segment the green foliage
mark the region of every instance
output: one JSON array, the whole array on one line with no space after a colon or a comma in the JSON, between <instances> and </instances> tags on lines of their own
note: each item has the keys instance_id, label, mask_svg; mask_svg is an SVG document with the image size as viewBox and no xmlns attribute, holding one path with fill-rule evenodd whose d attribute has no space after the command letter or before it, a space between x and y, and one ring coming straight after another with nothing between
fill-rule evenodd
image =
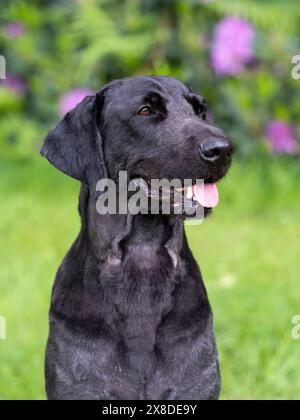
<instances>
[{"instance_id":1,"label":"green foliage","mask_svg":"<svg viewBox=\"0 0 300 420\"><path fill-rule=\"evenodd\" d=\"M296 1L289 2L288 8L285 1L277 0L263 2L256 0L210 2L175 0L136 0L34 1L17 0L2 6L2 30L0 34L0 51L7 59L9 73L25 80L28 85L28 94L21 98L0 88L0 115L9 115L9 120L0 119L1 150L17 157L33 154L30 148L36 150L36 134L45 132L58 118L58 102L65 92L77 87L87 87L97 90L105 83L115 78L144 74L168 74L179 78L201 92L207 99L215 115L216 121L228 131L241 154L264 152L268 151L263 142L264 131L269 120L280 119L296 124L300 117L299 94L299 83L291 78L291 57L299 51L297 30L300 19L300 10ZM238 15L250 21L256 27L256 63L236 77L219 78L210 66L210 52L212 35L217 22L229 15ZM16 39L10 39L5 32L5 24L15 21L22 22L26 28L24 34Z\"/></svg>"},{"instance_id":2,"label":"green foliage","mask_svg":"<svg viewBox=\"0 0 300 420\"><path fill-rule=\"evenodd\" d=\"M11 142L11 134L7 128L8 122L2 118L0 122L0 147L12 156L18 157L21 149L23 157L31 154L29 137L32 148L36 149L36 134L46 132L58 119L58 102L65 92L77 87L86 87L97 90L105 83L113 79L131 75L152 74L168 74L179 78L201 92L207 99L218 123L228 131L241 154L265 153L264 136L265 128L269 120L279 119L296 124L300 118L299 83L291 78L291 59L298 51L300 12L297 2L286 3L282 0L271 0L264 2L257 0L230 1L168 0L95 0L75 1L17 0L1 6L0 53L6 57L8 72L26 81L29 92L23 97L19 97L0 88L0 115L10 115L11 131L16 130L13 137L18 140ZM236 77L218 77L211 68L210 59L211 40L215 26L223 17L232 15L240 16L250 21L256 29L256 63ZM5 24L15 21L24 23L25 32L20 38L10 39L5 32ZM16 124L18 118L21 124Z\"/></svg>"},{"instance_id":3,"label":"green foliage","mask_svg":"<svg viewBox=\"0 0 300 420\"><path fill-rule=\"evenodd\" d=\"M274 34L274 31L281 36L285 38L289 34L298 34L298 25L300 18L300 11L299 6L296 1L287 3L287 0L268 0L263 2L260 0L226 0L222 1L211 2L210 7L216 11L221 15L235 15L240 16L253 22L257 27L262 29L267 32Z\"/></svg>"}]
</instances>

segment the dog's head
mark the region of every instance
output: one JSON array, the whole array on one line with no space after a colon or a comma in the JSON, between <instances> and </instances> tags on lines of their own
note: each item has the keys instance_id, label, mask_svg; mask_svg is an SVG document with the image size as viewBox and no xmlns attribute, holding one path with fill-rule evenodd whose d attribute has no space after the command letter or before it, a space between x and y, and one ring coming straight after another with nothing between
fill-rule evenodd
<instances>
[{"instance_id":1,"label":"dog's head","mask_svg":"<svg viewBox=\"0 0 300 420\"><path fill-rule=\"evenodd\" d=\"M231 163L232 145L221 130L207 121L207 106L203 98L193 92L182 83L169 77L146 76L115 81L105 87L95 95L87 98L64 118L55 129L48 134L41 152L57 169L89 185L93 185L106 176L116 181L120 171L127 171L129 179L141 178L148 182L153 179L169 179L191 180L203 179L205 183L202 193L195 185L193 193L203 207L211 208L217 204L217 189L216 184L227 172Z\"/></svg>"}]
</instances>

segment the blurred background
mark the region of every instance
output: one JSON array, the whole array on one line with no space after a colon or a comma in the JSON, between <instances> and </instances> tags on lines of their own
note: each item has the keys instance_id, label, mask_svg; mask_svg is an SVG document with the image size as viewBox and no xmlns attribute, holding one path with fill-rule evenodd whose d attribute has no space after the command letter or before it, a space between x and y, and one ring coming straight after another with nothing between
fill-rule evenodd
<instances>
[{"instance_id":1,"label":"blurred background","mask_svg":"<svg viewBox=\"0 0 300 420\"><path fill-rule=\"evenodd\" d=\"M300 172L299 165L300 135L300 70L298 78L295 56L300 55L300 9L298 2L247 0L213 1L203 0L32 0L10 0L1 5L0 53L6 60L6 79L0 80L0 313L6 319L7 339L0 341L0 399L44 399L43 360L48 327L47 316L52 285L56 270L79 230L77 207L78 183L57 172L38 155L45 133L68 111L85 97L113 79L134 75L153 74L170 75L180 79L205 96L210 106L211 118L227 132L236 147L235 163L230 174L220 185L221 203L213 217L202 225L187 227L190 244L201 266L214 311L223 382L222 399L300 399L300 342L292 338L292 318L300 313L299 261L300 257Z\"/></svg>"}]
</instances>

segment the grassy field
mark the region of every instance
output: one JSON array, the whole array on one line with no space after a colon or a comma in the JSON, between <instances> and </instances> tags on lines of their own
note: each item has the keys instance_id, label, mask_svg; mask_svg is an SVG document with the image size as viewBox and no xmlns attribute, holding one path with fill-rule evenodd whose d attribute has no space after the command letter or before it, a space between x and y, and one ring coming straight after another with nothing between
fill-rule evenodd
<instances>
[{"instance_id":1,"label":"grassy field","mask_svg":"<svg viewBox=\"0 0 300 420\"><path fill-rule=\"evenodd\" d=\"M300 290L299 271L300 249L300 176L299 162L287 160L258 160L235 164L231 173L220 185L221 203L214 216L202 225L187 227L191 246L201 266L214 311L223 380L222 399L300 399L300 341L294 341L291 336L291 318L300 313ZM33 162L20 164L1 162L0 197L0 313L7 318L7 339L0 342L0 399L44 399L43 358L48 325L47 318L51 288L57 267L78 232L77 197L79 186L76 182L60 174L40 159Z\"/></svg>"}]
</instances>

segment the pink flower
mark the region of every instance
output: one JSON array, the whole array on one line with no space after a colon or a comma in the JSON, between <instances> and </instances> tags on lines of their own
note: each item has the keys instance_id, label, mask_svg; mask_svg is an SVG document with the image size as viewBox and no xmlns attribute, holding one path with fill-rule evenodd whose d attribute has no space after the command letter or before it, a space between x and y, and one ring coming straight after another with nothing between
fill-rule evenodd
<instances>
[{"instance_id":1,"label":"pink flower","mask_svg":"<svg viewBox=\"0 0 300 420\"><path fill-rule=\"evenodd\" d=\"M266 131L266 135L267 139L270 149L273 153L277 153L296 154L299 150L299 148L295 138L294 127L284 122L280 121L271 121L268 126Z\"/></svg>"},{"instance_id":2,"label":"pink flower","mask_svg":"<svg viewBox=\"0 0 300 420\"><path fill-rule=\"evenodd\" d=\"M220 22L216 27L214 35L211 56L211 63L213 68L217 74L226 76L240 74L244 69L246 64L248 64L254 57L254 47L255 31L252 25L248 22L242 19L235 17L227 17Z\"/></svg>"},{"instance_id":3,"label":"pink flower","mask_svg":"<svg viewBox=\"0 0 300 420\"><path fill-rule=\"evenodd\" d=\"M79 89L75 89L68 92L61 98L59 106L59 113L62 117L67 113L76 107L85 97L94 95L95 94L92 90L85 88L77 88Z\"/></svg>"},{"instance_id":4,"label":"pink flower","mask_svg":"<svg viewBox=\"0 0 300 420\"><path fill-rule=\"evenodd\" d=\"M5 30L6 34L9 38L15 39L20 37L24 34L25 30L25 29L24 25L20 22L10 22L5 26Z\"/></svg>"},{"instance_id":5,"label":"pink flower","mask_svg":"<svg viewBox=\"0 0 300 420\"><path fill-rule=\"evenodd\" d=\"M0 86L2 86L7 89L13 92L18 96L24 96L27 92L28 89L25 81L21 79L14 76L8 75L7 75L6 79L2 80Z\"/></svg>"}]
</instances>

